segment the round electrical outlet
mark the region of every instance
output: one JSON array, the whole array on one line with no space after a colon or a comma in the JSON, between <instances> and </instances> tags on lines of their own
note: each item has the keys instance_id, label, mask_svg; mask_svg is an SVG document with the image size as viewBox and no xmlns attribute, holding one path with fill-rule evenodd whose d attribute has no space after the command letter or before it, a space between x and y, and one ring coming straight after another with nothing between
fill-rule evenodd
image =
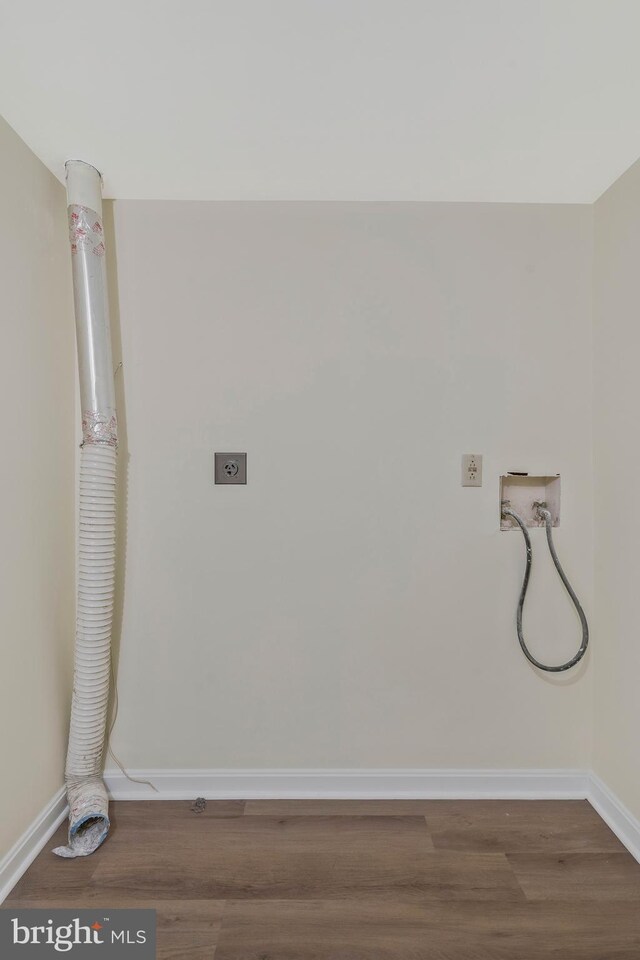
<instances>
[{"instance_id":1,"label":"round electrical outlet","mask_svg":"<svg viewBox=\"0 0 640 960\"><path fill-rule=\"evenodd\" d=\"M214 459L214 480L216 484L246 484L246 464L247 454L233 451L225 451L223 452L215 452Z\"/></svg>"}]
</instances>

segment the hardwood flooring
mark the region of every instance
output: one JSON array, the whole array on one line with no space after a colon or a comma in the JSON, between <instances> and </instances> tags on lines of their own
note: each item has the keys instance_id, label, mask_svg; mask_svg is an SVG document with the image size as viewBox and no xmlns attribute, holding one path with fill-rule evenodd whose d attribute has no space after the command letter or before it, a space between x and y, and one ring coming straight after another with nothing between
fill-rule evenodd
<instances>
[{"instance_id":1,"label":"hardwood flooring","mask_svg":"<svg viewBox=\"0 0 640 960\"><path fill-rule=\"evenodd\" d=\"M61 860L50 849L64 840L65 824L19 882L3 906L94 907L145 906L158 910L158 960L434 960L640 960L640 867L586 801L209 801L201 814L192 812L190 802L113 802L113 832L100 850L86 859Z\"/></svg>"}]
</instances>

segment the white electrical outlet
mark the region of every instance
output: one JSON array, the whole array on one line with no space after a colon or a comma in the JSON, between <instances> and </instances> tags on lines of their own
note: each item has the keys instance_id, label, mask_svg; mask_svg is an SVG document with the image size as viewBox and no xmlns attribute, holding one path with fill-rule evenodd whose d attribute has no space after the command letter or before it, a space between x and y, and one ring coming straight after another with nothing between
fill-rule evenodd
<instances>
[{"instance_id":1,"label":"white electrical outlet","mask_svg":"<svg viewBox=\"0 0 640 960\"><path fill-rule=\"evenodd\" d=\"M462 486L471 486L478 487L482 486L482 455L472 454L467 454L462 456Z\"/></svg>"}]
</instances>

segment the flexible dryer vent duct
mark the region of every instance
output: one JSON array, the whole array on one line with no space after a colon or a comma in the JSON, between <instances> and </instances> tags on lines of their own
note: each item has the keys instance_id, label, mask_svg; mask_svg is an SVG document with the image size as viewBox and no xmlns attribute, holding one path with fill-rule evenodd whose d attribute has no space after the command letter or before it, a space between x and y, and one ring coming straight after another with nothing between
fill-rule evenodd
<instances>
[{"instance_id":1,"label":"flexible dryer vent duct","mask_svg":"<svg viewBox=\"0 0 640 960\"><path fill-rule=\"evenodd\" d=\"M55 848L54 852L63 857L85 856L95 851L109 831L108 800L102 777L102 762L109 691L111 638L115 568L115 505L117 429L106 281L105 248L102 222L101 175L91 164L73 160L66 163L69 224L76 322L83 440L80 459L77 614L73 696L65 776L70 813L68 846Z\"/></svg>"}]
</instances>

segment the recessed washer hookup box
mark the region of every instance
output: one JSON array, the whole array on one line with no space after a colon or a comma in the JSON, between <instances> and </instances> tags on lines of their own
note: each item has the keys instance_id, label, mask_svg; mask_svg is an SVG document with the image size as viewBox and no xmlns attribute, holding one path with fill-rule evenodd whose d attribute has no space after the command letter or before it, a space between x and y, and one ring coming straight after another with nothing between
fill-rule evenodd
<instances>
[{"instance_id":1,"label":"recessed washer hookup box","mask_svg":"<svg viewBox=\"0 0 640 960\"><path fill-rule=\"evenodd\" d=\"M551 514L553 527L558 527L560 523L560 474L548 475L507 474L500 477L500 529L504 531L519 528L511 519L502 517L502 501L509 501L511 508L523 518L527 527L544 527L544 521L539 518L534 506L534 502L545 502Z\"/></svg>"}]
</instances>

